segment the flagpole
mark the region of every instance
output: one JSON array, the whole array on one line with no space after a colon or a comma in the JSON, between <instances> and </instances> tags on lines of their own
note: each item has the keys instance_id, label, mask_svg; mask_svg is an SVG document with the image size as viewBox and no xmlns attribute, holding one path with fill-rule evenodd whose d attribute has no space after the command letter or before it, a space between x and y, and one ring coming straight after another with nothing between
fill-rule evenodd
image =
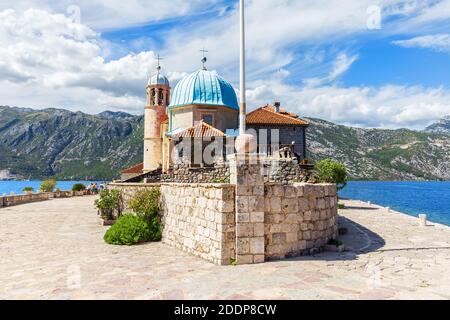
<instances>
[{"instance_id":1,"label":"flagpole","mask_svg":"<svg viewBox=\"0 0 450 320\"><path fill-rule=\"evenodd\" d=\"M245 57L245 9L244 0L240 0L240 120L239 131L240 135L245 134L246 128L246 80Z\"/></svg>"}]
</instances>

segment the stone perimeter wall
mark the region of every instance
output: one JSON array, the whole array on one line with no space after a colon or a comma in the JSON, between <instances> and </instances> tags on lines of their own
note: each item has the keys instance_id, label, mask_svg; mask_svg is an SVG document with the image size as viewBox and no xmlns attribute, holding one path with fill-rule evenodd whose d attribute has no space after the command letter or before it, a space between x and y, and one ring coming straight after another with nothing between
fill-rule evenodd
<instances>
[{"instance_id":1,"label":"stone perimeter wall","mask_svg":"<svg viewBox=\"0 0 450 320\"><path fill-rule=\"evenodd\" d=\"M226 265L235 259L238 264L255 263L286 258L309 253L312 249L321 247L337 235L337 205L336 186L332 184L315 184L301 183L290 185L284 185L280 183L265 183L247 178L236 184L185 184L173 183L145 184L139 183L133 184L115 183L110 187L121 191L125 207L129 200L142 190L157 187L161 188L162 198L162 219L165 225L163 233L163 242L217 264ZM245 172L253 172L245 168Z\"/></svg>"},{"instance_id":2,"label":"stone perimeter wall","mask_svg":"<svg viewBox=\"0 0 450 320\"><path fill-rule=\"evenodd\" d=\"M192 167L188 164L177 164L166 174L157 175L147 179L148 183L166 182L181 183L210 183L216 181L221 182L230 180L230 168L229 163L223 163L208 167ZM266 159L262 161L263 165L261 174L264 176L264 182L280 182L284 184L290 184L298 182L315 182L315 175L314 170L303 169L296 160L290 159Z\"/></svg>"},{"instance_id":3,"label":"stone perimeter wall","mask_svg":"<svg viewBox=\"0 0 450 320\"><path fill-rule=\"evenodd\" d=\"M163 242L216 264L223 265L230 264L235 252L234 189L233 185L193 184L163 184L161 188L163 204L163 221L164 225Z\"/></svg>"},{"instance_id":4,"label":"stone perimeter wall","mask_svg":"<svg viewBox=\"0 0 450 320\"><path fill-rule=\"evenodd\" d=\"M50 199L57 198L68 198L74 196L84 196L83 192L63 191L57 191L55 192L51 192L35 193L19 195L12 195L0 196L0 208L29 203L35 202L46 201Z\"/></svg>"},{"instance_id":5,"label":"stone perimeter wall","mask_svg":"<svg viewBox=\"0 0 450 320\"><path fill-rule=\"evenodd\" d=\"M266 260L274 260L301 255L305 253L309 253L311 249L318 248L324 245L332 238L336 238L337 234L337 219L338 212L337 205L336 186L332 184L295 184L291 186L278 184L265 184L265 256Z\"/></svg>"},{"instance_id":6,"label":"stone perimeter wall","mask_svg":"<svg viewBox=\"0 0 450 320\"><path fill-rule=\"evenodd\" d=\"M229 265L235 254L235 202L235 185L223 184L199 184L165 183L148 184L138 183L114 183L109 186L121 192L124 208L127 208L128 203L138 192L157 187L161 189L161 215L164 226L162 242L204 259L220 265Z\"/></svg>"},{"instance_id":7,"label":"stone perimeter wall","mask_svg":"<svg viewBox=\"0 0 450 320\"><path fill-rule=\"evenodd\" d=\"M229 166L224 163L222 164L217 164L211 167L204 167L194 168L189 165L183 164L175 164L172 170L167 174L161 174L161 182L189 183L210 183L216 181L225 180L229 180L230 173L229 170Z\"/></svg>"}]
</instances>

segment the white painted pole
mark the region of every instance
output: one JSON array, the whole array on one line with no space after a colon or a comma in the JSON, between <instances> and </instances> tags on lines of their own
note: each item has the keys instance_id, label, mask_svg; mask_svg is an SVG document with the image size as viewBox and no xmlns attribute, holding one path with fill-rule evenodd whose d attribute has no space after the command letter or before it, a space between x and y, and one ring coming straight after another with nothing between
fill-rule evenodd
<instances>
[{"instance_id":1,"label":"white painted pole","mask_svg":"<svg viewBox=\"0 0 450 320\"><path fill-rule=\"evenodd\" d=\"M240 122L239 131L240 135L245 134L246 128L246 81L245 58L245 9L244 0L240 0Z\"/></svg>"}]
</instances>

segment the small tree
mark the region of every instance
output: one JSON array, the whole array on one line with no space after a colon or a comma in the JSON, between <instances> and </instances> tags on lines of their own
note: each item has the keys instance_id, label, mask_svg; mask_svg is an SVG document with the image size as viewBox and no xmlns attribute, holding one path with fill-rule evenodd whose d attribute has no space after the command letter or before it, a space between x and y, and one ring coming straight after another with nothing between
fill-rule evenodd
<instances>
[{"instance_id":1,"label":"small tree","mask_svg":"<svg viewBox=\"0 0 450 320\"><path fill-rule=\"evenodd\" d=\"M52 179L50 179L42 182L39 189L42 192L53 192L55 188L57 183L56 180Z\"/></svg>"},{"instance_id":2,"label":"small tree","mask_svg":"<svg viewBox=\"0 0 450 320\"><path fill-rule=\"evenodd\" d=\"M347 185L348 179L346 168L344 164L334 161L331 159L320 160L316 165L317 175L320 182L323 183L336 183L338 191L343 189Z\"/></svg>"}]
</instances>

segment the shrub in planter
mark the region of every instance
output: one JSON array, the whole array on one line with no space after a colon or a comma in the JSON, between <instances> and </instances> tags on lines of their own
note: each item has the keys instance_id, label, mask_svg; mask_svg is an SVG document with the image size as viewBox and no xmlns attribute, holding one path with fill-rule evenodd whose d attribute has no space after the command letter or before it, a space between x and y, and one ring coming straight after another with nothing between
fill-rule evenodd
<instances>
[{"instance_id":1,"label":"shrub in planter","mask_svg":"<svg viewBox=\"0 0 450 320\"><path fill-rule=\"evenodd\" d=\"M117 190L112 190L104 189L100 194L100 198L95 201L95 205L99 211L101 216L105 220L113 220L115 216L120 217L122 208L121 205L121 193Z\"/></svg>"},{"instance_id":2,"label":"shrub in planter","mask_svg":"<svg viewBox=\"0 0 450 320\"><path fill-rule=\"evenodd\" d=\"M77 192L83 191L87 188L86 187L85 185L81 183L76 183L78 184L74 184L72 187L72 191Z\"/></svg>"},{"instance_id":3,"label":"shrub in planter","mask_svg":"<svg viewBox=\"0 0 450 320\"><path fill-rule=\"evenodd\" d=\"M22 191L27 194L32 193L34 190L34 188L32 187L24 187Z\"/></svg>"},{"instance_id":4,"label":"shrub in planter","mask_svg":"<svg viewBox=\"0 0 450 320\"><path fill-rule=\"evenodd\" d=\"M104 236L104 239L106 243L114 245L132 245L154 240L159 240L160 234L153 231L149 226L148 222L141 217L131 214L125 214L119 218L115 224L109 229L107 231Z\"/></svg>"},{"instance_id":5,"label":"shrub in planter","mask_svg":"<svg viewBox=\"0 0 450 320\"><path fill-rule=\"evenodd\" d=\"M55 188L57 183L55 180L51 179L50 180L46 180L41 183L39 190L42 192L53 192Z\"/></svg>"}]
</instances>

